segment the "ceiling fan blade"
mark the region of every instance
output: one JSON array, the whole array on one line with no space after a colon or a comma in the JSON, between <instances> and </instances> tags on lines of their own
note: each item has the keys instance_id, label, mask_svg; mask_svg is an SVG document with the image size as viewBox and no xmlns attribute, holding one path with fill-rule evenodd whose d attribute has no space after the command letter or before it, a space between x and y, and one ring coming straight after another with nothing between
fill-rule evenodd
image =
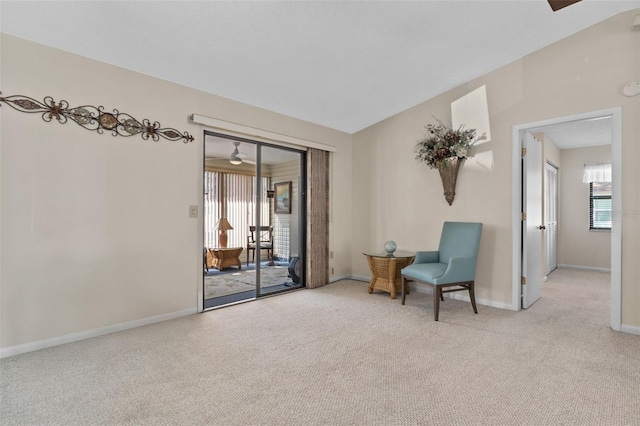
<instances>
[{"instance_id":1,"label":"ceiling fan blade","mask_svg":"<svg viewBox=\"0 0 640 426\"><path fill-rule=\"evenodd\" d=\"M554 12L568 6L578 2L582 0L547 0L551 7Z\"/></svg>"},{"instance_id":2,"label":"ceiling fan blade","mask_svg":"<svg viewBox=\"0 0 640 426\"><path fill-rule=\"evenodd\" d=\"M256 162L252 160L244 159L243 158L243 163L254 165L256 164Z\"/></svg>"}]
</instances>

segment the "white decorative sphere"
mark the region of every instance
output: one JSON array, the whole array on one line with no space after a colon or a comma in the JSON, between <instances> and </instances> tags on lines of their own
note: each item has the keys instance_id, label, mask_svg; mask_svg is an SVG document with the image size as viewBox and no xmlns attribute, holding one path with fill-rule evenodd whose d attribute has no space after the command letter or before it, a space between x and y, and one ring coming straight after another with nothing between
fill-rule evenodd
<instances>
[{"instance_id":1,"label":"white decorative sphere","mask_svg":"<svg viewBox=\"0 0 640 426\"><path fill-rule=\"evenodd\" d=\"M385 250L389 256L390 255L391 255L396 251L397 247L396 243L393 241L387 241L384 246Z\"/></svg>"}]
</instances>

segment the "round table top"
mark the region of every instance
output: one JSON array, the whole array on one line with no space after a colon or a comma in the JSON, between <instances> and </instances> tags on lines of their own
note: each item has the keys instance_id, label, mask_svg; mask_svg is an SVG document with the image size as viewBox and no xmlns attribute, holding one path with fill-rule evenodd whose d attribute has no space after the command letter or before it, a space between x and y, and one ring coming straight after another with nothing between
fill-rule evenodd
<instances>
[{"instance_id":1,"label":"round table top","mask_svg":"<svg viewBox=\"0 0 640 426\"><path fill-rule=\"evenodd\" d=\"M397 251L390 255L389 255L385 252L363 252L364 255L367 256L382 258L408 258L415 257L416 252L402 251Z\"/></svg>"}]
</instances>

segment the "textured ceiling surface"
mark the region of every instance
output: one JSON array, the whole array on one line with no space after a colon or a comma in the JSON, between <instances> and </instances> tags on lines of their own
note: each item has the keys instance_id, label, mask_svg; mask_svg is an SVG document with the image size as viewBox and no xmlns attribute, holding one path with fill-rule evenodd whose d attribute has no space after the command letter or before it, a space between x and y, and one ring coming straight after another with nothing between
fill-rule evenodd
<instances>
[{"instance_id":1,"label":"textured ceiling surface","mask_svg":"<svg viewBox=\"0 0 640 426\"><path fill-rule=\"evenodd\" d=\"M320 1L283 2L199 1L4 1L0 2L0 28L2 32L218 95L349 133L355 132L618 13L640 7L640 0L585 0L553 13L545 0L376 2Z\"/></svg>"},{"instance_id":2,"label":"textured ceiling surface","mask_svg":"<svg viewBox=\"0 0 640 426\"><path fill-rule=\"evenodd\" d=\"M550 138L559 149L570 149L590 146L609 145L612 143L613 133L613 126L611 117L603 117L603 118L574 121L543 127L535 130L531 130L532 133L543 132Z\"/></svg>"}]
</instances>

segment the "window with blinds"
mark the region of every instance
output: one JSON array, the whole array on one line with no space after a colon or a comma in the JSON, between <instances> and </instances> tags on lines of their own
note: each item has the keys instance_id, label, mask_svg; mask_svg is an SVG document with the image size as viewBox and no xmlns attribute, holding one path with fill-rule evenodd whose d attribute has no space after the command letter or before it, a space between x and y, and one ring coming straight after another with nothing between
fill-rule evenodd
<instances>
[{"instance_id":1,"label":"window with blinds","mask_svg":"<svg viewBox=\"0 0 640 426\"><path fill-rule=\"evenodd\" d=\"M205 234L204 243L205 247L212 248L218 247L218 230L214 228L220 218L225 217L234 229L227 231L228 241L227 247L245 247L247 237L249 233L249 226L255 225L256 176L205 170L204 175L204 185L205 193L204 210ZM270 184L270 177L262 177L261 186L262 190L261 203L261 222L263 226L270 225L270 207L266 192Z\"/></svg>"},{"instance_id":2,"label":"window with blinds","mask_svg":"<svg viewBox=\"0 0 640 426\"><path fill-rule=\"evenodd\" d=\"M589 222L590 230L611 230L612 223L612 219L611 182L590 182L589 209Z\"/></svg>"}]
</instances>

